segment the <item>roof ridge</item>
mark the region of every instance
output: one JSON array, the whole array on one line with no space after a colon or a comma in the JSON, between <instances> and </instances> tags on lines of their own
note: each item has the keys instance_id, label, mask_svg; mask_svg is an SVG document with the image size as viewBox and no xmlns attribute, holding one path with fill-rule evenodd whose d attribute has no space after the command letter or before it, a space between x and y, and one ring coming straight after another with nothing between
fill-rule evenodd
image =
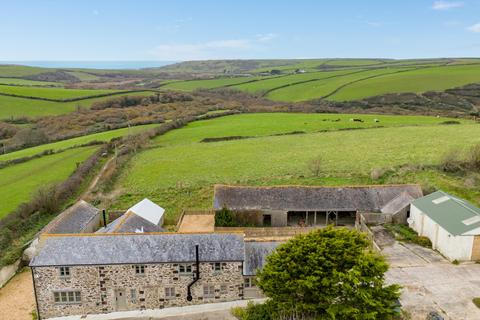
<instances>
[{"instance_id":1,"label":"roof ridge","mask_svg":"<svg viewBox=\"0 0 480 320\"><path fill-rule=\"evenodd\" d=\"M319 185L321 186L299 185L282 185L260 186L250 186L240 185L218 184L214 184L214 188L226 187L229 188L246 188L257 189L280 188L336 188L378 188L401 187L405 187L410 186L417 187L421 187L420 184L379 184L369 185L365 184L359 185L345 185L329 186L325 186Z\"/></svg>"},{"instance_id":2,"label":"roof ridge","mask_svg":"<svg viewBox=\"0 0 480 320\"><path fill-rule=\"evenodd\" d=\"M96 233L62 234L44 234L41 236L48 238L71 237L90 237L113 236L127 236L136 235L140 236L153 235L192 235L199 234L197 235L218 234L244 234L244 231L231 230L233 231L225 231L203 232L148 232L138 233L134 232L124 233Z\"/></svg>"}]
</instances>

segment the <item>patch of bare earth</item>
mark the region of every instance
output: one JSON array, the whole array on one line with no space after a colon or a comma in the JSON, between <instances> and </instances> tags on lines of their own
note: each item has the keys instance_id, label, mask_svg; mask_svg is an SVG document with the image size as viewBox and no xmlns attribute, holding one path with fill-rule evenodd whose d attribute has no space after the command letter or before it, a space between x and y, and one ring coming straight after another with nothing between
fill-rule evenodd
<instances>
[{"instance_id":1,"label":"patch of bare earth","mask_svg":"<svg viewBox=\"0 0 480 320\"><path fill-rule=\"evenodd\" d=\"M32 319L31 313L35 308L35 299L34 297L32 280L30 271L28 269L18 274L8 282L6 286L0 289L0 318L3 319L28 320Z\"/></svg>"}]
</instances>

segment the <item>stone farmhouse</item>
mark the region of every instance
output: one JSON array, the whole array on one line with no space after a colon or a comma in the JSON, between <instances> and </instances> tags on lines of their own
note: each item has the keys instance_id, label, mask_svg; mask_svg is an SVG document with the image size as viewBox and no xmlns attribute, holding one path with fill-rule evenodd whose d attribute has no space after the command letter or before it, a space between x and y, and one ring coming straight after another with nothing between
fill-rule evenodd
<instances>
[{"instance_id":1,"label":"stone farmhouse","mask_svg":"<svg viewBox=\"0 0 480 320\"><path fill-rule=\"evenodd\" d=\"M251 223L258 225L277 227L294 226L322 226L333 224L340 226L354 226L357 213L362 213L371 220L376 217L384 222L392 221L405 224L409 213L409 206L413 200L422 196L422 191L420 185L389 185L367 186L326 187L290 186L262 187L247 187L216 185L214 189L214 209L218 210L226 208L235 212L237 216L244 217Z\"/></svg>"},{"instance_id":2,"label":"stone farmhouse","mask_svg":"<svg viewBox=\"0 0 480 320\"><path fill-rule=\"evenodd\" d=\"M476 207L468 201L458 198L442 191L438 191L424 197L414 200L411 206L411 215L409 220L409 224L419 235L428 237L431 240L433 249L440 251L447 258L452 261L456 260L461 261L480 260L480 208Z\"/></svg>"},{"instance_id":3,"label":"stone farmhouse","mask_svg":"<svg viewBox=\"0 0 480 320\"><path fill-rule=\"evenodd\" d=\"M137 310L236 300L243 299L246 291L248 296L255 297L260 295L253 281L256 270L262 267L266 257L279 243L272 243L253 245L246 243L242 233L186 234L159 234L137 233L138 234L80 235L46 235L39 253L31 262L31 266L39 315L41 319L59 316L93 314L127 310Z\"/></svg>"}]
</instances>

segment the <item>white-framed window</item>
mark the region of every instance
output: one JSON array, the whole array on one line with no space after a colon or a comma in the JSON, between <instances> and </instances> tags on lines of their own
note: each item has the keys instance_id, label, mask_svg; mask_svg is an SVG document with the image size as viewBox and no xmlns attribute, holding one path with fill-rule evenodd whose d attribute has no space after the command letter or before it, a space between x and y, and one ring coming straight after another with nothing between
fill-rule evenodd
<instances>
[{"instance_id":1,"label":"white-framed window","mask_svg":"<svg viewBox=\"0 0 480 320\"><path fill-rule=\"evenodd\" d=\"M228 292L228 288L227 284L221 284L220 287L220 293L223 294L227 294Z\"/></svg>"},{"instance_id":2,"label":"white-framed window","mask_svg":"<svg viewBox=\"0 0 480 320\"><path fill-rule=\"evenodd\" d=\"M215 272L220 272L222 269L221 263L217 262L215 263L211 263L212 269Z\"/></svg>"},{"instance_id":3,"label":"white-framed window","mask_svg":"<svg viewBox=\"0 0 480 320\"><path fill-rule=\"evenodd\" d=\"M137 301L137 290L135 289L131 289L130 292L130 297L131 303L136 303Z\"/></svg>"},{"instance_id":4,"label":"white-framed window","mask_svg":"<svg viewBox=\"0 0 480 320\"><path fill-rule=\"evenodd\" d=\"M245 277L244 280L244 288L252 288L256 287L255 281L254 277Z\"/></svg>"},{"instance_id":5,"label":"white-framed window","mask_svg":"<svg viewBox=\"0 0 480 320\"><path fill-rule=\"evenodd\" d=\"M138 275L144 275L145 273L145 265L135 265L135 274Z\"/></svg>"},{"instance_id":6,"label":"white-framed window","mask_svg":"<svg viewBox=\"0 0 480 320\"><path fill-rule=\"evenodd\" d=\"M175 288L173 287L166 287L165 290L165 298L168 299L175 299L176 297L175 292Z\"/></svg>"},{"instance_id":7,"label":"white-framed window","mask_svg":"<svg viewBox=\"0 0 480 320\"><path fill-rule=\"evenodd\" d=\"M72 304L81 303L81 292L79 291L57 291L55 292L54 293L54 299L55 303L60 304Z\"/></svg>"},{"instance_id":8,"label":"white-framed window","mask_svg":"<svg viewBox=\"0 0 480 320\"><path fill-rule=\"evenodd\" d=\"M213 298L215 295L215 287L214 285L206 284L203 287L203 297L206 298Z\"/></svg>"},{"instance_id":9,"label":"white-framed window","mask_svg":"<svg viewBox=\"0 0 480 320\"><path fill-rule=\"evenodd\" d=\"M179 264L178 269L178 273L181 275L191 275L192 273L193 268L191 264Z\"/></svg>"},{"instance_id":10,"label":"white-framed window","mask_svg":"<svg viewBox=\"0 0 480 320\"><path fill-rule=\"evenodd\" d=\"M60 267L58 268L59 272L59 276L62 278L69 278L70 276L70 267Z\"/></svg>"}]
</instances>

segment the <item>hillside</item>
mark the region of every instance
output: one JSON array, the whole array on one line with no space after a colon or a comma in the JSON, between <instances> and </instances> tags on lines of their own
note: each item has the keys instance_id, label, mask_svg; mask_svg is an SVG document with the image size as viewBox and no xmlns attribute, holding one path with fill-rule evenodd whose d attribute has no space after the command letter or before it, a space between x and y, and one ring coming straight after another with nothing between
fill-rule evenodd
<instances>
[{"instance_id":1,"label":"hillside","mask_svg":"<svg viewBox=\"0 0 480 320\"><path fill-rule=\"evenodd\" d=\"M213 184L219 183L248 185L290 184L325 185L374 183L409 182L421 183L427 188L440 187L447 190L454 190L480 203L480 194L473 188L464 187L462 177L449 176L432 169L416 171L416 166L433 166L439 163L445 153L454 148L465 148L480 142L480 126L470 121L455 125L441 124L450 119L431 117L413 117L373 115L279 114L238 115L197 122L154 139L150 147L132 158L118 180L114 194L119 196L114 202L115 208L122 209L146 196L167 208L167 223L172 224L184 208L210 207ZM321 156L321 176L314 176L309 170L309 161ZM378 180L372 180L370 176L371 170L379 168L395 171ZM353 117L359 118L362 122L349 121ZM405 165L405 169L397 169Z\"/></svg>"}]
</instances>

